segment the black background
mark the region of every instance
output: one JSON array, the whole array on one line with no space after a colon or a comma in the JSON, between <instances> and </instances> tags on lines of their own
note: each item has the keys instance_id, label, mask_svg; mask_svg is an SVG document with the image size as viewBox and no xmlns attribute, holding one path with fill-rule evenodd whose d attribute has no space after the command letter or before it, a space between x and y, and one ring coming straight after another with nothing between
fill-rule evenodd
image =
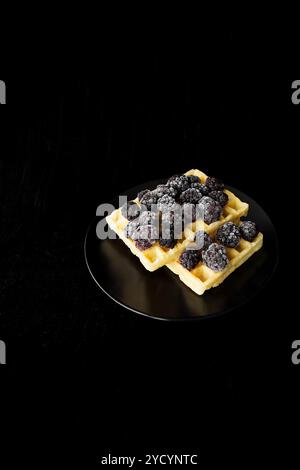
<instances>
[{"instance_id":1,"label":"black background","mask_svg":"<svg viewBox=\"0 0 300 470\"><path fill-rule=\"evenodd\" d=\"M25 443L20 458L33 458L43 448L46 461L63 449L67 460L96 461L96 457L108 453L132 455L155 449L179 451L190 449L203 455L209 443L229 441L225 451L230 457L236 447L235 434L250 416L257 423L256 436L264 429L264 423L273 424L285 410L275 404L286 396L292 401L299 373L291 363L291 342L299 337L299 324L293 302L294 282L289 270L295 261L295 254L286 248L287 239L291 242L291 225L294 215L293 191L296 187L295 162L297 158L300 110L291 103L291 81L263 72L251 45L231 32L221 37L215 50L209 40L196 42L188 48L171 42L130 47L119 41L117 46L99 46L91 67L79 66L72 71L51 59L49 65L28 65L26 73L1 75L7 86L7 105L0 108L1 125L0 172L0 338L7 342L7 366L1 368L1 389L10 424L5 435ZM223 317L193 324L171 324L142 318L117 306L95 287L84 263L83 242L86 230L99 204L139 183L185 171L190 168L199 168L242 190L258 201L271 217L280 237L281 263L271 282L259 295L245 306ZM239 420L233 417L238 408Z\"/></svg>"}]
</instances>

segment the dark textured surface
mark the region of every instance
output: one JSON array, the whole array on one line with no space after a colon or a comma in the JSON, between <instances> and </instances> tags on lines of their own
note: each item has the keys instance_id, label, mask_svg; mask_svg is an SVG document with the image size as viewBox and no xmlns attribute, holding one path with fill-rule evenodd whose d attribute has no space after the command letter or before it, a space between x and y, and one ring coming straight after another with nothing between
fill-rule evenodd
<instances>
[{"instance_id":1,"label":"dark textured surface","mask_svg":"<svg viewBox=\"0 0 300 470\"><path fill-rule=\"evenodd\" d=\"M198 440L196 435L181 430L189 428L191 419L199 423L204 409L200 401L215 397L218 407L229 410L232 397L242 389L250 391L252 396L262 395L277 373L289 349L291 330L286 333L282 355L275 361L269 360L269 345L276 340L277 311L263 307L272 301L274 283L246 307L226 317L196 328L168 326L138 318L117 306L97 290L86 269L83 254L84 235L98 204L141 182L168 176L196 167L223 178L224 182L240 188L258 201L270 215L280 232L280 219L272 191L266 191L265 185L268 180L271 188L281 170L274 165L278 153L293 155L292 145L280 140L283 117L289 115L293 123L300 119L296 109L290 110L289 87L286 81L272 83L273 93L266 93L264 78L249 72L251 66L239 56L236 42L230 33L221 42L226 73L208 76L199 65L199 53L159 48L144 51L142 57L135 51L113 55L114 60L104 58L92 78L75 78L66 74L54 78L41 71L18 82L16 78L8 79L10 106L1 112L0 197L0 337L7 341L9 365L5 371L7 390L14 399L14 411L26 409L27 400L45 396L40 415L51 417L53 402L57 400L63 410L60 421L91 438L91 444L99 447L98 434L103 448L121 441L129 444L138 434L149 445L187 445ZM288 133L296 135L297 125L291 124ZM153 424L157 433L149 433Z\"/></svg>"}]
</instances>

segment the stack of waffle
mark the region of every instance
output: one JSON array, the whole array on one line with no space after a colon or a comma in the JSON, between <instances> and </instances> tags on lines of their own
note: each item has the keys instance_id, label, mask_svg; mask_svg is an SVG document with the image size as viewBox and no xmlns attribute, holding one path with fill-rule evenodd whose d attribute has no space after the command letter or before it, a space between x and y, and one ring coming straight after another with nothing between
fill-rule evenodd
<instances>
[{"instance_id":1,"label":"stack of waffle","mask_svg":"<svg viewBox=\"0 0 300 470\"><path fill-rule=\"evenodd\" d=\"M232 222L239 225L241 217L247 215L249 207L247 203L243 202L231 192L226 189L224 191L228 197L227 203L223 208L220 218L208 225L200 218L186 226L180 240L179 239L173 248L167 248L160 246L159 241L155 242L151 247L143 251L139 249L134 240L133 240L126 235L126 227L129 222L124 216L124 212L120 208L115 210L106 218L109 226L129 248L133 254L138 257L145 268L149 271L154 271L163 266L165 266L178 275L182 282L199 295L202 295L206 290L217 286L236 269L242 264L254 253L262 247L263 237L260 232L254 240L248 241L242 239L237 247L233 248L226 248L227 256L229 261L225 269L219 272L214 271L201 262L192 270L186 269L180 262L180 256L187 248L195 238L195 233L201 230L209 234L213 239L217 231L224 223ZM203 172L194 169L185 173L186 176L191 176L198 177L202 184L205 184L207 177ZM140 200L137 198L133 201L140 206Z\"/></svg>"}]
</instances>

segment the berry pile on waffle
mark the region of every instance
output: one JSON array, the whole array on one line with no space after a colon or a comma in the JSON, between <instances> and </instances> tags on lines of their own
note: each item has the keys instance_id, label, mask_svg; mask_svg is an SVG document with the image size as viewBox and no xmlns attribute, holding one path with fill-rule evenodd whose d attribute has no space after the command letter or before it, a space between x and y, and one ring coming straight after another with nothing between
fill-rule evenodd
<instances>
[{"instance_id":1,"label":"berry pile on waffle","mask_svg":"<svg viewBox=\"0 0 300 470\"><path fill-rule=\"evenodd\" d=\"M164 185L159 185L154 189L141 191L136 198L113 212L106 218L109 226L140 260L147 270L153 271L165 265L178 275L183 282L198 294L202 295L205 290L218 285L232 272L262 246L262 235L258 234L256 226L251 222L245 222L240 225L240 218L247 215L249 206L224 187L223 183L214 177L210 177L198 170L191 170L183 175L174 175Z\"/></svg>"},{"instance_id":2,"label":"berry pile on waffle","mask_svg":"<svg viewBox=\"0 0 300 470\"><path fill-rule=\"evenodd\" d=\"M185 250L180 256L178 260L167 265L170 270L179 276L180 280L200 296L207 290L219 285L234 271L252 256L256 252L263 246L263 235L258 230L254 222L247 221L241 222L237 225L231 222L227 222L219 227L215 235L214 240L205 233L197 232L195 236L201 239L203 235L207 235L208 241L205 237L201 249L201 244L197 246L197 250L189 249Z\"/></svg>"}]
</instances>

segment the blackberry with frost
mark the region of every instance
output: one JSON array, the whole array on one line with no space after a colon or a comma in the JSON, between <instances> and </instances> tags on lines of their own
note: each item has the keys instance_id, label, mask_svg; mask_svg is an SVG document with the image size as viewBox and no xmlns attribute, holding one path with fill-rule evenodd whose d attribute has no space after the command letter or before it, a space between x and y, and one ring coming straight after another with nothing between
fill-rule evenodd
<instances>
[{"instance_id":1,"label":"blackberry with frost","mask_svg":"<svg viewBox=\"0 0 300 470\"><path fill-rule=\"evenodd\" d=\"M156 205L158 198L157 193L156 195L154 191L149 191L143 195L140 200L141 205L145 207L150 211L151 210L151 206Z\"/></svg>"},{"instance_id":2,"label":"blackberry with frost","mask_svg":"<svg viewBox=\"0 0 300 470\"><path fill-rule=\"evenodd\" d=\"M203 212L203 206L201 206L201 199L199 203L195 204L191 204L187 203L182 205L183 213L183 217L185 225L191 224L190 223L202 218Z\"/></svg>"},{"instance_id":3,"label":"blackberry with frost","mask_svg":"<svg viewBox=\"0 0 300 470\"><path fill-rule=\"evenodd\" d=\"M228 202L228 196L225 192L221 191L211 191L208 196L220 203L220 204L223 208Z\"/></svg>"},{"instance_id":4,"label":"blackberry with frost","mask_svg":"<svg viewBox=\"0 0 300 470\"><path fill-rule=\"evenodd\" d=\"M182 176L182 174L176 174L172 176L168 179L168 180L166 184L169 185L169 183L176 179L177 178Z\"/></svg>"},{"instance_id":5,"label":"blackberry with frost","mask_svg":"<svg viewBox=\"0 0 300 470\"><path fill-rule=\"evenodd\" d=\"M197 204L200 200L202 197L202 196L201 192L197 189L193 188L190 188L180 194L179 201L181 204L188 203L193 204Z\"/></svg>"},{"instance_id":6,"label":"blackberry with frost","mask_svg":"<svg viewBox=\"0 0 300 470\"><path fill-rule=\"evenodd\" d=\"M171 249L175 247L177 243L178 240L174 238L170 235L170 237L168 238L160 238L159 241L159 245L163 248Z\"/></svg>"},{"instance_id":7,"label":"blackberry with frost","mask_svg":"<svg viewBox=\"0 0 300 470\"><path fill-rule=\"evenodd\" d=\"M245 221L241 223L240 228L241 237L247 241L252 242L256 237L258 233L258 229L256 223L251 221Z\"/></svg>"},{"instance_id":8,"label":"blackberry with frost","mask_svg":"<svg viewBox=\"0 0 300 470\"><path fill-rule=\"evenodd\" d=\"M138 219L136 219L134 220L129 222L126 226L124 230L125 236L128 238L133 238L133 236L135 232L139 226L139 222Z\"/></svg>"},{"instance_id":9,"label":"blackberry with frost","mask_svg":"<svg viewBox=\"0 0 300 470\"><path fill-rule=\"evenodd\" d=\"M197 246L197 249L201 250L205 250L213 243L212 239L208 233L204 231L201 230L201 231L196 232L195 237L195 242Z\"/></svg>"},{"instance_id":10,"label":"blackberry with frost","mask_svg":"<svg viewBox=\"0 0 300 470\"><path fill-rule=\"evenodd\" d=\"M162 213L161 219L161 223L162 227L166 226L166 227L170 226L172 227L174 226L179 229L182 229L182 214L181 207L177 207L176 210L170 212L166 212Z\"/></svg>"},{"instance_id":11,"label":"blackberry with frost","mask_svg":"<svg viewBox=\"0 0 300 470\"><path fill-rule=\"evenodd\" d=\"M222 208L220 204L216 201L208 196L204 196L201 200L199 204L201 215L205 223L209 225L214 222L220 219L220 217L222 213Z\"/></svg>"},{"instance_id":12,"label":"blackberry with frost","mask_svg":"<svg viewBox=\"0 0 300 470\"><path fill-rule=\"evenodd\" d=\"M135 245L138 246L136 247L142 251L144 251L152 247L153 243L151 240L145 239L139 239L135 241Z\"/></svg>"},{"instance_id":13,"label":"blackberry with frost","mask_svg":"<svg viewBox=\"0 0 300 470\"><path fill-rule=\"evenodd\" d=\"M209 189L211 191L223 191L224 187L225 187L223 182L219 179L214 177L209 177L211 176L207 177L205 184Z\"/></svg>"},{"instance_id":14,"label":"blackberry with frost","mask_svg":"<svg viewBox=\"0 0 300 470\"><path fill-rule=\"evenodd\" d=\"M144 211L139 217L139 224L142 225L154 225L154 226L158 224L158 214L154 212L148 211Z\"/></svg>"},{"instance_id":15,"label":"blackberry with frost","mask_svg":"<svg viewBox=\"0 0 300 470\"><path fill-rule=\"evenodd\" d=\"M241 238L240 230L238 226L231 222L227 222L222 225L217 231L216 236L216 241L217 241L221 244L227 247L233 248L237 247L240 242Z\"/></svg>"},{"instance_id":16,"label":"blackberry with frost","mask_svg":"<svg viewBox=\"0 0 300 470\"><path fill-rule=\"evenodd\" d=\"M210 190L205 184L197 183L192 183L191 186L191 188L194 188L200 191L202 195L202 196L209 195L210 191Z\"/></svg>"},{"instance_id":17,"label":"blackberry with frost","mask_svg":"<svg viewBox=\"0 0 300 470\"><path fill-rule=\"evenodd\" d=\"M140 225L137 229L134 238L135 240L139 239L146 240L152 240L154 243L159 237L159 233L157 227L155 227L155 225L148 224L146 225Z\"/></svg>"},{"instance_id":18,"label":"blackberry with frost","mask_svg":"<svg viewBox=\"0 0 300 470\"><path fill-rule=\"evenodd\" d=\"M184 223L185 225L189 225L191 223L196 221L198 217L197 218L198 212L198 205L194 204L186 203L182 205L182 211Z\"/></svg>"},{"instance_id":19,"label":"blackberry with frost","mask_svg":"<svg viewBox=\"0 0 300 470\"><path fill-rule=\"evenodd\" d=\"M171 186L165 185L158 185L156 189L154 190L156 195L160 198L165 195L168 195L174 198L175 199L177 195L177 190Z\"/></svg>"},{"instance_id":20,"label":"blackberry with frost","mask_svg":"<svg viewBox=\"0 0 300 470\"><path fill-rule=\"evenodd\" d=\"M190 270L195 268L198 263L202 260L202 252L208 248L213 242L209 234L203 231L198 231L195 236L195 243L192 245L190 245L180 258L180 262L186 269Z\"/></svg>"},{"instance_id":21,"label":"blackberry with frost","mask_svg":"<svg viewBox=\"0 0 300 470\"><path fill-rule=\"evenodd\" d=\"M140 212L140 207L133 201L129 201L129 202L124 204L121 209L121 212L123 216L124 217L130 221L135 219L139 216Z\"/></svg>"},{"instance_id":22,"label":"blackberry with frost","mask_svg":"<svg viewBox=\"0 0 300 470\"><path fill-rule=\"evenodd\" d=\"M197 176L188 176L189 183L192 188L192 184L198 183L197 184L201 183L201 181L199 177Z\"/></svg>"},{"instance_id":23,"label":"blackberry with frost","mask_svg":"<svg viewBox=\"0 0 300 470\"><path fill-rule=\"evenodd\" d=\"M149 248L157 241L158 237L158 232L155 226L151 225L142 225L144 226L139 226L133 234L132 238L135 240L135 243L138 248L143 251Z\"/></svg>"},{"instance_id":24,"label":"blackberry with frost","mask_svg":"<svg viewBox=\"0 0 300 470\"><path fill-rule=\"evenodd\" d=\"M223 271L225 269L229 262L226 251L225 247L216 243L214 243L209 246L210 247L202 252L202 260L205 265L214 271L217 272Z\"/></svg>"},{"instance_id":25,"label":"blackberry with frost","mask_svg":"<svg viewBox=\"0 0 300 470\"><path fill-rule=\"evenodd\" d=\"M142 198L142 197L149 192L151 191L148 189L147 189L140 191L137 195L137 196L139 200L140 202Z\"/></svg>"},{"instance_id":26,"label":"blackberry with frost","mask_svg":"<svg viewBox=\"0 0 300 470\"><path fill-rule=\"evenodd\" d=\"M174 188L178 193L179 194L188 189L190 184L187 176L183 175L174 175L168 180L167 185Z\"/></svg>"},{"instance_id":27,"label":"blackberry with frost","mask_svg":"<svg viewBox=\"0 0 300 470\"><path fill-rule=\"evenodd\" d=\"M177 212L167 212L162 214L161 223L160 238L159 243L161 247L171 249L169 248L174 248L182 234L182 216Z\"/></svg>"},{"instance_id":28,"label":"blackberry with frost","mask_svg":"<svg viewBox=\"0 0 300 470\"><path fill-rule=\"evenodd\" d=\"M182 266L190 271L196 267L197 265L201 260L201 251L199 250L192 250L190 249L185 251L180 255L179 262Z\"/></svg>"},{"instance_id":29,"label":"blackberry with frost","mask_svg":"<svg viewBox=\"0 0 300 470\"><path fill-rule=\"evenodd\" d=\"M164 213L165 212L175 211L177 205L175 199L170 196L166 194L157 200L157 206L158 210Z\"/></svg>"}]
</instances>

